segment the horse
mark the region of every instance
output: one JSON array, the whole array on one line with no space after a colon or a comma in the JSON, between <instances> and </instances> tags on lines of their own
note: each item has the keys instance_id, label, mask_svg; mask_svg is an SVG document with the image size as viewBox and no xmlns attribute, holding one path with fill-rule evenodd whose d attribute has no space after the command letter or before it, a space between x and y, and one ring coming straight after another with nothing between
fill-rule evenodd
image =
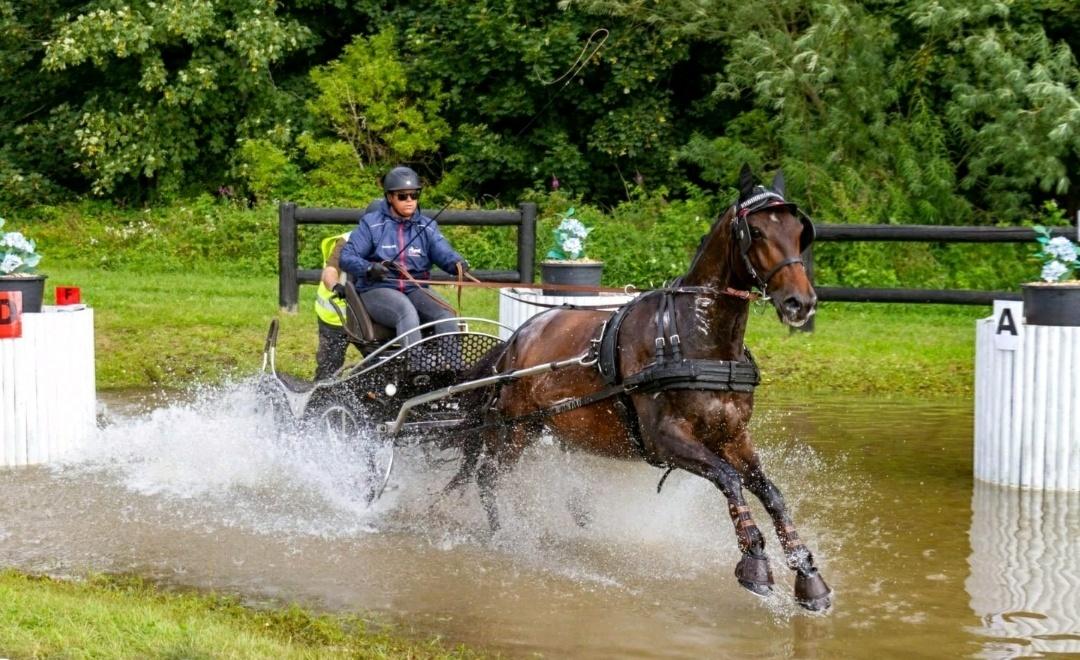
<instances>
[{"instance_id":1,"label":"horse","mask_svg":"<svg viewBox=\"0 0 1080 660\"><path fill-rule=\"evenodd\" d=\"M782 324L803 326L815 311L816 296L800 256L813 240L813 222L785 197L783 174L778 171L770 188L756 184L752 172L745 164L740 174L740 198L718 218L700 244L685 274L663 289L641 295L616 312L556 308L536 315L520 327L502 347L480 361L473 375L488 376L589 354L595 359L500 384L477 404L484 422L470 438L461 469L446 489L459 487L475 478L491 529L499 529L495 483L545 427L566 447L617 458L642 458L657 466L688 471L713 483L726 499L741 556L734 573L741 586L762 597L771 593L774 583L763 539L743 496L744 487L759 499L772 520L789 567L795 572L795 598L807 610L820 611L831 607L831 591L817 569L813 555L799 537L780 491L765 474L749 432L757 370L743 341L754 287L768 296ZM616 386L603 372L606 341L608 371L617 370Z\"/></svg>"}]
</instances>

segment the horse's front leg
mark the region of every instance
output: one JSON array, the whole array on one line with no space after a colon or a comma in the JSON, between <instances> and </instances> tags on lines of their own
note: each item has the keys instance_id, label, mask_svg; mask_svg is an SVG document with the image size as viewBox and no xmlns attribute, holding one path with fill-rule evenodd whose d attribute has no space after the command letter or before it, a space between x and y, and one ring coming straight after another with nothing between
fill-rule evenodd
<instances>
[{"instance_id":1,"label":"horse's front leg","mask_svg":"<svg viewBox=\"0 0 1080 660\"><path fill-rule=\"evenodd\" d=\"M694 437L689 423L684 421L665 424L653 435L654 449L658 458L669 465L685 470L709 480L720 490L727 500L729 513L733 523L738 544L743 556L736 567L735 574L740 584L755 594L765 596L772 592L773 579L765 551L765 541L752 517L742 492L742 487L739 474L725 459L710 450Z\"/></svg>"},{"instance_id":2,"label":"horse's front leg","mask_svg":"<svg viewBox=\"0 0 1080 660\"><path fill-rule=\"evenodd\" d=\"M795 590L796 601L810 611L821 611L831 607L831 590L824 581L815 565L812 553L801 541L789 515L783 495L775 485L763 472L758 456L752 450L746 459L741 462L740 469L743 483L762 503L772 519L789 567L796 571ZM749 446L749 437L745 446Z\"/></svg>"}]
</instances>

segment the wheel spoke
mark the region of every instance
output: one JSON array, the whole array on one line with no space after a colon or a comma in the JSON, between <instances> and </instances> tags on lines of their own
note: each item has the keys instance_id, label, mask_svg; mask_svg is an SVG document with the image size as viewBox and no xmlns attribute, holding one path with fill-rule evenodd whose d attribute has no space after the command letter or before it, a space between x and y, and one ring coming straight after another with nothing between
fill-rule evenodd
<instances>
[{"instance_id":1,"label":"wheel spoke","mask_svg":"<svg viewBox=\"0 0 1080 660\"><path fill-rule=\"evenodd\" d=\"M394 457L393 445L379 438L366 435L361 437L364 427L354 412L345 406L334 404L322 410L319 415L317 428L321 429L329 445L332 460L341 461L346 465L354 466L365 494L364 498L369 505L378 499L387 485L393 465Z\"/></svg>"}]
</instances>

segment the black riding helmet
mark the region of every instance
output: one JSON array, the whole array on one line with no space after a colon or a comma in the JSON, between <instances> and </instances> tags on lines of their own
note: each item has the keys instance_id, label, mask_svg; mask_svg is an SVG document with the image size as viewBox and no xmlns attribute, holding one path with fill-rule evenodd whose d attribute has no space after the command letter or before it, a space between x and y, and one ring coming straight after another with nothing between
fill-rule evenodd
<instances>
[{"instance_id":1,"label":"black riding helmet","mask_svg":"<svg viewBox=\"0 0 1080 660\"><path fill-rule=\"evenodd\" d=\"M399 166L390 170L383 178L383 189L387 193L404 190L415 190L420 191L422 188L418 174L410 168L405 166Z\"/></svg>"}]
</instances>

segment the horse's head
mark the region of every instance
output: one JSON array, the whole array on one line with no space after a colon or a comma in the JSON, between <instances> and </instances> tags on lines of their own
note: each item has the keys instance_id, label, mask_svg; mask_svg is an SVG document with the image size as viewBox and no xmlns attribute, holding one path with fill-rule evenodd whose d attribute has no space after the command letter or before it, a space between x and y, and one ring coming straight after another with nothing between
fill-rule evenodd
<instances>
[{"instance_id":1,"label":"horse's head","mask_svg":"<svg viewBox=\"0 0 1080 660\"><path fill-rule=\"evenodd\" d=\"M794 204L784 198L784 180L782 172L777 173L770 188L756 184L748 166L744 165L740 178L740 197L732 212L731 224L734 238L734 247L737 253L733 273L740 279L745 278L746 289L755 285L770 298L782 322L795 327L803 325L814 313L817 298L806 272L801 253L810 246L814 238L814 227L811 219Z\"/></svg>"}]
</instances>

